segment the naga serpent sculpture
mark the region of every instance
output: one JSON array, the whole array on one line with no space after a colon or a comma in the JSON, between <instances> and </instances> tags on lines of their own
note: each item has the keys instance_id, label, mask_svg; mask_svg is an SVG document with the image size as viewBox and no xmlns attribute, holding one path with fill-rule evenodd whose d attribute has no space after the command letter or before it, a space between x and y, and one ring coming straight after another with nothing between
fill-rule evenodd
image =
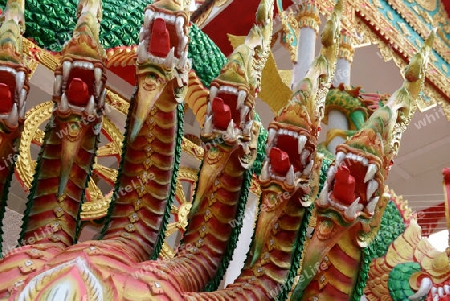
<instances>
[{"instance_id":1,"label":"naga serpent sculpture","mask_svg":"<svg viewBox=\"0 0 450 301\"><path fill-rule=\"evenodd\" d=\"M382 257L374 259L370 264L369 277L364 293L367 300L422 300L433 301L440 300L445 301L449 299L450 293L450 288L448 275L450 271L449 262L449 248L442 252L436 251L427 239L422 238L421 229L414 218L402 234L389 246L386 254ZM443 169L444 180L443 183L444 188L446 212L448 212L449 207L450 183L450 168ZM449 215L446 213L447 225L449 221Z\"/></svg>"},{"instance_id":2,"label":"naga serpent sculpture","mask_svg":"<svg viewBox=\"0 0 450 301\"><path fill-rule=\"evenodd\" d=\"M77 12L78 20L72 38L61 51L61 63L56 70L53 97L54 109L47 127L26 209L21 237L27 244L11 251L0 262L0 300L286 300L292 288L291 300L351 300L359 274L362 250L376 236L387 200L382 191L389 167L398 150L400 138L415 110L415 101L422 87L433 35L427 41L424 48L411 60L404 85L390 98L385 106L376 111L353 137L337 148L336 159L330 167L321 194L319 182L323 159L317 149L321 120L325 111L325 101L334 73L338 50L342 1L338 1L322 35L322 50L303 80L297 86L290 101L270 124L265 159L260 178L262 195L252 243L243 270L234 283L221 290L217 290L236 245L253 171L252 166L258 154L258 139L260 124L255 118L254 104L261 84L262 70L270 51L274 0L263 0L258 8L255 23L242 45L237 47L210 86L209 97L201 137L205 152L187 228L178 251L171 260L156 260L160 251L175 189L183 127L183 102L187 94L191 66L188 57L189 17L184 3L176 0L161 0L147 6L139 39L136 70L137 86L128 114L122 159L114 195L100 239L77 243L80 230L80 214L99 139L106 93L105 53L99 41L99 24L102 18L102 3L98 0L79 0ZM1 149L2 155L14 154L23 122L26 97L28 92L27 69L23 61L21 45L24 23L24 1L9 0L0 33ZM306 232L314 201L317 220L314 236L306 243ZM1 173L2 202L5 202L13 165ZM312 279L306 273L318 264L322 267ZM300 281L292 286L300 266Z\"/></svg>"}]
</instances>

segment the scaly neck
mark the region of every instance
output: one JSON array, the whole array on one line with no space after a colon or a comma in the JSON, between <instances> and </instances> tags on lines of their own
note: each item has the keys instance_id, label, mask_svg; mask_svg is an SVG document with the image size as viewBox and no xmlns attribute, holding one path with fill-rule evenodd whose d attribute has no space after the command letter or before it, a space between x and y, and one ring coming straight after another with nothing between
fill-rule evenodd
<instances>
[{"instance_id":1,"label":"scaly neck","mask_svg":"<svg viewBox=\"0 0 450 301\"><path fill-rule=\"evenodd\" d=\"M182 111L172 95L163 94L155 103L133 141L130 141L130 130L128 130L124 143L126 145L122 160L119 177L116 183L112 209L109 215L111 219L104 229L104 239L118 239L126 243L134 254L138 262L146 260L151 256L159 252L163 242L165 229L169 214L170 205L174 196L175 181L179 163L179 152L178 148L182 134L178 132L182 121ZM134 123L133 108L131 108L128 126Z\"/></svg>"}]
</instances>

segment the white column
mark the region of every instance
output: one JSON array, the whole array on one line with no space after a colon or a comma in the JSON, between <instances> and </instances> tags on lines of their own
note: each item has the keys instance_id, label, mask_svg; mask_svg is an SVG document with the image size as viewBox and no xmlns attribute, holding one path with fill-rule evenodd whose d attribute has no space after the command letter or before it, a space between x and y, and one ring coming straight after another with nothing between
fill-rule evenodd
<instances>
[{"instance_id":1,"label":"white column","mask_svg":"<svg viewBox=\"0 0 450 301\"><path fill-rule=\"evenodd\" d=\"M312 63L315 57L315 44L317 36L315 29L306 27L300 29L299 41L298 52L298 62L294 64L292 83L291 87L296 85L295 84L300 82L304 78Z\"/></svg>"},{"instance_id":2,"label":"white column","mask_svg":"<svg viewBox=\"0 0 450 301\"><path fill-rule=\"evenodd\" d=\"M297 19L299 23L300 30L298 39L297 60L294 64L292 81L291 86L292 88L304 78L312 63L315 57L315 46L320 22L318 10L313 1L307 0L298 5L298 12Z\"/></svg>"},{"instance_id":3,"label":"white column","mask_svg":"<svg viewBox=\"0 0 450 301\"><path fill-rule=\"evenodd\" d=\"M242 226L237 245L233 253L233 257L231 261L224 277L224 286L234 282L234 281L240 274L245 262L247 253L248 253L251 244L255 223L255 219L257 212L258 208L258 204L259 198L255 195L249 192L249 195L245 210L245 215L242 221ZM236 221L232 226L239 226Z\"/></svg>"},{"instance_id":4,"label":"white column","mask_svg":"<svg viewBox=\"0 0 450 301\"><path fill-rule=\"evenodd\" d=\"M333 86L337 87L342 83L348 87L350 86L351 72L351 66L354 52L351 43L351 34L345 29L341 31L341 35L339 55L336 66L335 76L332 82ZM346 115L341 112L336 110L328 111L328 130L334 129L345 130L349 130L349 126L348 121ZM328 151L334 154L337 146L345 141L344 137L336 136L338 137L333 138L327 146Z\"/></svg>"}]
</instances>

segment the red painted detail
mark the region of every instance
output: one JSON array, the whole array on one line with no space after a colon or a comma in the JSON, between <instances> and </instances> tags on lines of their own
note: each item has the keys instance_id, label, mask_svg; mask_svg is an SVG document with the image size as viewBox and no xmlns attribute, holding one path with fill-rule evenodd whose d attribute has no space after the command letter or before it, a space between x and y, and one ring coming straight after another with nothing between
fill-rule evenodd
<instances>
[{"instance_id":1,"label":"red painted detail","mask_svg":"<svg viewBox=\"0 0 450 301\"><path fill-rule=\"evenodd\" d=\"M166 22L160 18L154 20L152 27L152 33L149 45L148 52L155 56L160 57L166 57L170 50L170 38L168 30L166 26Z\"/></svg>"},{"instance_id":2,"label":"red painted detail","mask_svg":"<svg viewBox=\"0 0 450 301\"><path fill-rule=\"evenodd\" d=\"M217 16L202 29L214 42L227 57L233 50L228 38L227 34L230 34L238 36L246 36L253 25L255 21L255 14L260 1L258 0L248 0L244 1L233 1Z\"/></svg>"},{"instance_id":3,"label":"red painted detail","mask_svg":"<svg viewBox=\"0 0 450 301\"><path fill-rule=\"evenodd\" d=\"M350 173L350 171L347 166L340 166L335 176L335 184L333 190L333 194L336 199L340 202L344 203L348 205L352 204L355 199L355 179Z\"/></svg>"},{"instance_id":4,"label":"red painted detail","mask_svg":"<svg viewBox=\"0 0 450 301\"><path fill-rule=\"evenodd\" d=\"M212 121L214 126L215 127L220 130L226 130L232 118L230 107L220 98L216 97L213 101L212 105L213 117Z\"/></svg>"},{"instance_id":5,"label":"red painted detail","mask_svg":"<svg viewBox=\"0 0 450 301\"><path fill-rule=\"evenodd\" d=\"M290 162L289 155L285 152L278 148L274 147L272 147L270 151L270 163L273 170L275 172L280 175L285 176L288 171L289 171L291 163Z\"/></svg>"},{"instance_id":6,"label":"red painted detail","mask_svg":"<svg viewBox=\"0 0 450 301\"><path fill-rule=\"evenodd\" d=\"M422 210L417 213L417 222L421 227L423 236L428 236L433 233L437 226L439 221L445 217L445 203L441 203L437 205L423 210Z\"/></svg>"},{"instance_id":7,"label":"red painted detail","mask_svg":"<svg viewBox=\"0 0 450 301\"><path fill-rule=\"evenodd\" d=\"M134 86L136 85L136 66L134 65L124 66L126 67L118 66L112 66L107 69L120 77L131 85Z\"/></svg>"},{"instance_id":8,"label":"red painted detail","mask_svg":"<svg viewBox=\"0 0 450 301\"><path fill-rule=\"evenodd\" d=\"M7 85L3 83L0 83L0 114L7 114L11 111L13 103L11 91Z\"/></svg>"},{"instance_id":9,"label":"red painted detail","mask_svg":"<svg viewBox=\"0 0 450 301\"><path fill-rule=\"evenodd\" d=\"M291 161L290 163L294 166L294 172L303 171L303 170L309 162L310 161L308 158L304 167L301 163L300 159L300 155L298 155L298 143L297 139L292 136L286 135L278 135L277 144L277 146L285 151L289 157Z\"/></svg>"},{"instance_id":10,"label":"red painted detail","mask_svg":"<svg viewBox=\"0 0 450 301\"><path fill-rule=\"evenodd\" d=\"M444 176L444 180L446 184L450 184L450 168L444 168L442 172Z\"/></svg>"},{"instance_id":11,"label":"red painted detail","mask_svg":"<svg viewBox=\"0 0 450 301\"><path fill-rule=\"evenodd\" d=\"M76 106L82 107L87 105L89 101L90 96L89 91L89 89L87 85L84 81L79 78L73 78L69 85L69 86L66 92L66 96L67 96L70 103Z\"/></svg>"},{"instance_id":12,"label":"red painted detail","mask_svg":"<svg viewBox=\"0 0 450 301\"><path fill-rule=\"evenodd\" d=\"M232 53L233 49L228 39L228 34L239 36L247 36L248 32L255 22L255 16L260 0L247 0L243 1L233 1L202 29L213 41L221 50L226 56ZM285 9L292 4L291 0L283 1L283 9ZM275 13L278 13L277 8L275 8Z\"/></svg>"},{"instance_id":13,"label":"red painted detail","mask_svg":"<svg viewBox=\"0 0 450 301\"><path fill-rule=\"evenodd\" d=\"M450 16L450 0L441 0L441 1L444 6L448 16Z\"/></svg>"}]
</instances>

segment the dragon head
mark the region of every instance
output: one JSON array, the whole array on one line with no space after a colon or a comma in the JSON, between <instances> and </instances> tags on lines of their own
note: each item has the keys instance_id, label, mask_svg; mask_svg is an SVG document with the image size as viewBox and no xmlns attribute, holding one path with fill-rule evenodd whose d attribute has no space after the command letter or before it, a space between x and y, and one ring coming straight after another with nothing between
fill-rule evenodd
<instances>
[{"instance_id":1,"label":"dragon head","mask_svg":"<svg viewBox=\"0 0 450 301\"><path fill-rule=\"evenodd\" d=\"M93 115L99 115L104 106L106 93L105 91L106 75L106 69L104 65L105 57L105 53L99 41L99 23L101 19L101 0L80 0L78 6L78 21L74 31L73 36L62 49L62 56L61 63L55 72L55 78L53 96L53 100L58 104L56 112L61 118L65 118L71 115L76 115L82 118Z\"/></svg>"},{"instance_id":2,"label":"dragon head","mask_svg":"<svg viewBox=\"0 0 450 301\"><path fill-rule=\"evenodd\" d=\"M426 301L446 301L450 300L450 246L443 252L436 251L427 240L421 239L416 247L420 251L416 251L414 255L417 260L420 264L420 271L413 274L409 279L409 283L415 294L409 297L409 300L423 300L424 296ZM450 224L450 168L445 168L443 171L443 182L445 201L445 213L448 227Z\"/></svg>"},{"instance_id":3,"label":"dragon head","mask_svg":"<svg viewBox=\"0 0 450 301\"><path fill-rule=\"evenodd\" d=\"M175 101L180 104L183 100L183 96L188 79L188 72L190 68L190 63L188 59L188 46L189 18L182 2L175 0L162 0L147 6L144 17L144 22L139 37L139 44L137 52L137 88L136 97L140 100L135 102L131 131L130 140L134 141L142 126L144 121L162 94L174 100L167 103L171 106Z\"/></svg>"},{"instance_id":4,"label":"dragon head","mask_svg":"<svg viewBox=\"0 0 450 301\"><path fill-rule=\"evenodd\" d=\"M259 5L256 22L243 44L239 45L228 58L228 62L223 66L218 76L211 82L210 87L209 99L205 116L205 121L201 133L201 137L205 151L205 160L209 163L202 166L202 175L207 180L199 182L196 195L200 196L204 195L207 189L213 186L212 182L223 169L226 163L230 158L238 160L239 172L242 168L249 169L253 164L257 155L257 144L260 127L260 123L254 119L254 107L256 95L258 91L258 67L265 62L265 57L261 52L266 42L270 45L271 32L273 1L267 1L272 3L270 7ZM191 217L197 210L199 202L194 202L191 212ZM265 26L270 26L269 31Z\"/></svg>"},{"instance_id":5,"label":"dragon head","mask_svg":"<svg viewBox=\"0 0 450 301\"><path fill-rule=\"evenodd\" d=\"M19 124L23 124L25 114L26 100L29 89L28 79L27 75L29 71L24 61L22 43L22 35L25 28L24 17L24 5L23 1L11 0L7 3L5 11L2 17L3 22L0 28L0 131L5 134L15 132L18 128Z\"/></svg>"},{"instance_id":6,"label":"dragon head","mask_svg":"<svg viewBox=\"0 0 450 301\"><path fill-rule=\"evenodd\" d=\"M229 57L227 62L221 70L217 78L211 81L209 99L204 125L201 135L203 141L206 145L210 144L228 146L242 145L244 153L241 163L247 168L251 166L256 156L256 145L259 128L258 122L254 121L254 108L256 96L260 88L260 79L262 70L269 54L273 17L273 1L262 1L256 14L256 23L251 29L243 44L239 45Z\"/></svg>"},{"instance_id":7,"label":"dragon head","mask_svg":"<svg viewBox=\"0 0 450 301\"><path fill-rule=\"evenodd\" d=\"M78 6L78 20L72 38L63 46L61 63L55 71L55 76L53 96L53 100L57 105L53 113L54 117L52 122L57 124L62 133L66 133L62 139L61 162L61 178L58 195L61 196L68 181L73 162L81 146L83 137L94 137L98 135L101 129L102 114L105 103L106 92L105 87L106 81L105 54L99 40L99 32L101 16L101 0L80 0Z\"/></svg>"},{"instance_id":8,"label":"dragon head","mask_svg":"<svg viewBox=\"0 0 450 301\"><path fill-rule=\"evenodd\" d=\"M419 95L424 79L424 72L435 33L432 33L425 43L424 47L412 58L406 72L405 81L402 87L391 96L385 106L374 112L358 133L336 148L336 157L327 174L327 181L316 202L320 225L318 234L324 238L332 237L342 227L350 227L357 232L355 236L362 247L368 244L368 237L373 238L388 199L383 196L384 180L387 176L394 158L398 151L400 141L402 134L407 127L416 108L415 101Z\"/></svg>"},{"instance_id":9,"label":"dragon head","mask_svg":"<svg viewBox=\"0 0 450 301\"><path fill-rule=\"evenodd\" d=\"M332 15L329 25L322 36L333 36L332 41L328 38L322 40L323 44L322 52L312 63L305 77L298 85L290 101L278 114L268 128L269 134L266 149L266 156L260 176L260 183L262 192L261 205L261 211L257 223L257 229L252 251L253 252L252 265L259 258L263 246L271 230L287 205L291 201L297 203L292 207L301 208L310 206L310 196L316 194L318 189L317 177L321 164L321 159L317 156L316 147L319 134L324 102L331 83L331 79L335 69L339 38L339 28L342 2L339 2L335 11Z\"/></svg>"}]
</instances>

